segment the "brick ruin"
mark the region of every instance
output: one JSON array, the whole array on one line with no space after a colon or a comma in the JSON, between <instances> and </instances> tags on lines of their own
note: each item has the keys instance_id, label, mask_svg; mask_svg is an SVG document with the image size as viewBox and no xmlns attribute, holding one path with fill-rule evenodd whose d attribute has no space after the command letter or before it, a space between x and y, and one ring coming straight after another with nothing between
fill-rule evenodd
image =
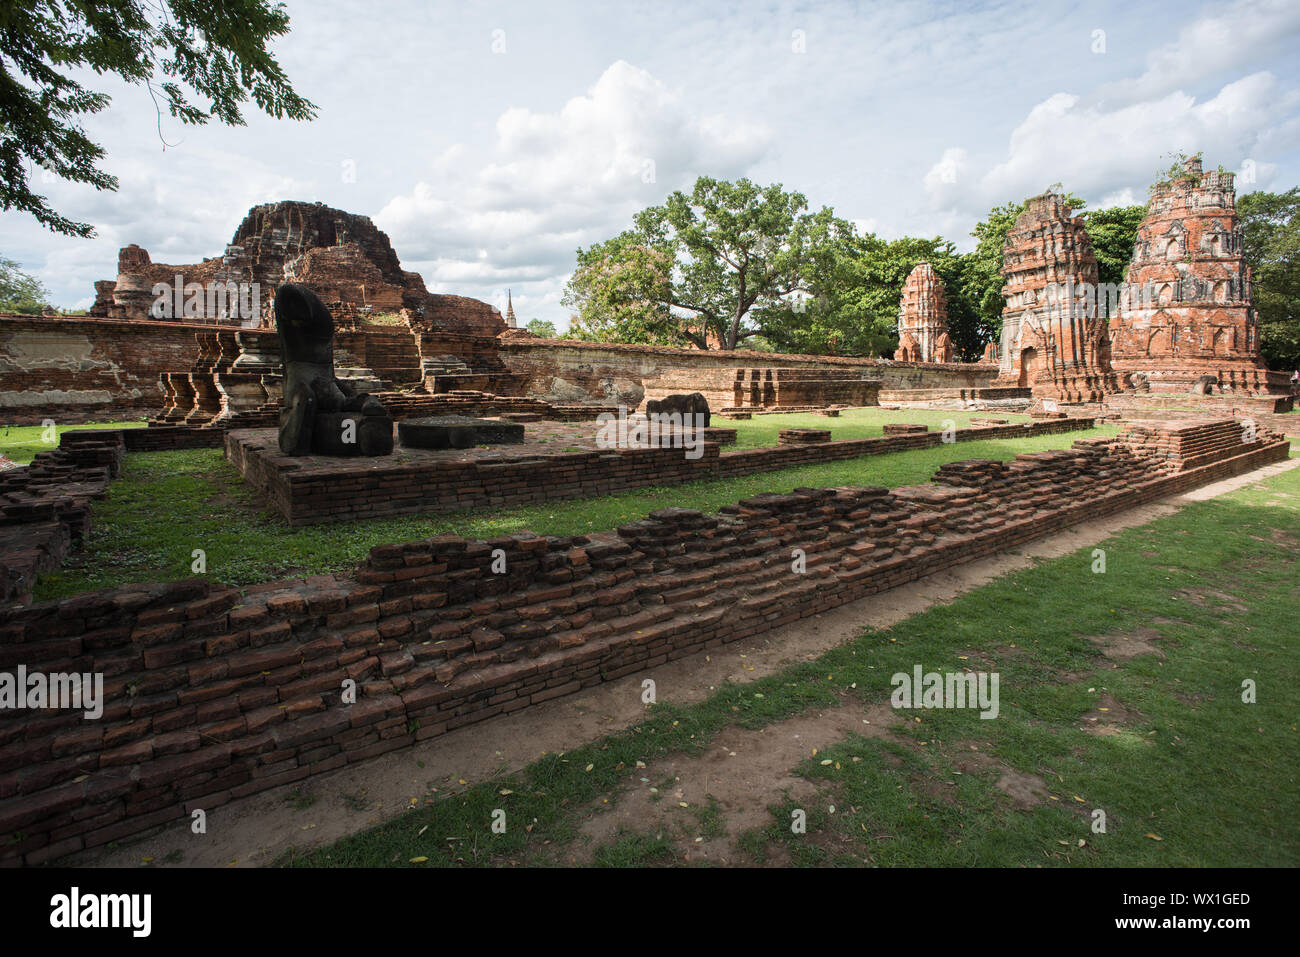
<instances>
[{"instance_id":1,"label":"brick ruin","mask_svg":"<svg viewBox=\"0 0 1300 957\"><path fill-rule=\"evenodd\" d=\"M1004 249L1003 325L1000 348L1000 372L994 386L1029 387L1036 397L1072 402L1097 402L1107 393L1120 391L1119 382L1111 371L1106 319L1088 307L1087 290L1096 290L1099 282L1098 263L1081 217L1072 216L1061 194L1049 191L1026 200L1026 207L1008 233Z\"/></svg>"},{"instance_id":2,"label":"brick ruin","mask_svg":"<svg viewBox=\"0 0 1300 957\"><path fill-rule=\"evenodd\" d=\"M953 361L953 346L948 334L946 292L942 281L928 262L921 262L910 273L904 285L901 297L898 329L900 341L894 357L900 361L949 363Z\"/></svg>"},{"instance_id":3,"label":"brick ruin","mask_svg":"<svg viewBox=\"0 0 1300 957\"><path fill-rule=\"evenodd\" d=\"M1203 170L1200 157L1192 157L1170 181L1155 184L1123 284L1110 288L1099 285L1096 259L1081 218L1070 216L1061 196L1053 192L1030 198L1007 237L1004 253L1003 327L1000 341L986 350L985 358L999 361L998 387L1029 387L1036 398L1072 403L1101 403L1106 410L1127 417L1154 410L1175 412L1184 406L1200 415L1282 413L1292 406L1286 373L1269 371L1261 357L1258 324L1253 305L1250 270L1244 259L1242 231L1236 216L1233 173Z\"/></svg>"},{"instance_id":4,"label":"brick ruin","mask_svg":"<svg viewBox=\"0 0 1300 957\"><path fill-rule=\"evenodd\" d=\"M292 526L476 508L506 508L562 499L599 496L648 486L719 480L781 469L937 446L944 441L943 433L926 429L878 438L831 441L827 430L782 430L779 446L724 451L716 438L733 430L707 430L698 457L686 457L676 448L605 448L597 445L591 422L577 429L550 423L534 426L524 444L465 451L404 450L402 460L371 463L359 467L349 461L317 456L288 457L279 451L274 432L264 429L231 431L225 435L226 456L247 482L265 495L267 505ZM1093 426L1094 420L1085 416L1067 419L956 429L950 439L956 442L1064 433ZM816 433L810 445L786 433Z\"/></svg>"},{"instance_id":5,"label":"brick ruin","mask_svg":"<svg viewBox=\"0 0 1300 957\"><path fill-rule=\"evenodd\" d=\"M1021 455L1011 462L973 460L943 465L930 484L904 488L804 489L746 499L713 515L670 507L614 530L582 536L544 537L522 533L479 542L451 536L376 547L354 571L236 589L201 579L131 585L33 605L0 607L0 668L37 667L56 673L103 673L104 714L89 722L77 711L13 709L0 712L0 834L0 862L32 865L162 828L189 814L362 761L456 729L775 628L1053 532L1287 458L1290 444L1265 430L1244 441L1239 424L1229 420L1176 426L1132 426L1118 438L1076 441L1071 449ZM507 553L506 575L486 573L496 548ZM806 573L791 573L791 548L807 552ZM349 678L359 687L356 703L345 703L340 692Z\"/></svg>"},{"instance_id":6,"label":"brick ruin","mask_svg":"<svg viewBox=\"0 0 1300 957\"><path fill-rule=\"evenodd\" d=\"M155 284L174 286L179 275L181 284L239 283L258 285L259 317L241 317L240 325L269 326L269 310L276 290L283 282L296 282L313 288L338 321L374 313L407 311L417 321L445 331L494 336L507 327L499 311L477 300L428 293L420 274L403 270L386 234L376 228L370 218L315 203L283 201L251 208L222 254L196 264L176 265L153 263L147 251L134 244L120 250L117 280L96 282L96 299L89 316L140 321L163 318L193 322L230 322L233 311L228 303L221 310L207 297L193 299L194 310L166 316L152 314Z\"/></svg>"},{"instance_id":7,"label":"brick ruin","mask_svg":"<svg viewBox=\"0 0 1300 957\"><path fill-rule=\"evenodd\" d=\"M1289 394L1285 373L1269 373L1261 357L1258 320L1253 305L1250 269L1244 259L1243 234L1236 215L1234 174L1217 170L1204 171L1199 156L1186 159L1182 175L1154 185L1146 216L1140 225L1117 316L1110 321L1111 361L1114 369L1127 377L1136 374L1144 392L1188 392L1199 377L1213 375L1222 390L1247 394ZM1154 301L1141 301L1136 293L1141 286L1152 289Z\"/></svg>"}]
</instances>

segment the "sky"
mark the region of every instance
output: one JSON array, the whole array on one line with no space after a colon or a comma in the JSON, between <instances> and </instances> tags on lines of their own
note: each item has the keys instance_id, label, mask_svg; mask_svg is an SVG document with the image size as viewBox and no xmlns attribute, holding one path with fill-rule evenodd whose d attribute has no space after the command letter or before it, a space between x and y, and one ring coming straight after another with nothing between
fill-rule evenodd
<instances>
[{"instance_id":1,"label":"sky","mask_svg":"<svg viewBox=\"0 0 1300 957\"><path fill-rule=\"evenodd\" d=\"M1022 199L1058 182L1096 208L1144 201L1148 185L1177 152L1204 152L1205 165L1237 171L1239 192L1287 189L1300 183L1300 4L1292 0L1139 4L1130 2L670 2L349 2L289 0L290 32L271 47L298 92L319 107L312 122L273 120L248 106L246 127L188 126L157 112L146 88L91 75L86 81L112 95L111 106L85 120L85 132L108 151L102 166L121 180L116 193L34 176L35 186L60 213L96 227L94 239L63 238L18 211L0 212L0 253L40 278L61 308L88 308L95 280L115 278L118 248L136 242L157 262L189 263L220 254L251 205L281 200L317 201L369 217L388 234L405 269L419 271L430 291L471 296L504 308L508 289L521 324L538 317L568 327L562 295L578 250L630 227L633 214L704 176L781 184L884 238L939 235L970 250L970 231L992 206Z\"/></svg>"}]
</instances>

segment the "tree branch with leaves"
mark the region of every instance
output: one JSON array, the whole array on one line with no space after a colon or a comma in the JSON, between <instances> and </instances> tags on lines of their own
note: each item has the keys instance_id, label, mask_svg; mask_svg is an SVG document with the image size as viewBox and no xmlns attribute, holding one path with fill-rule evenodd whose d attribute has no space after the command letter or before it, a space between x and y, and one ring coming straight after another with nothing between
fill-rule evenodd
<instances>
[{"instance_id":1,"label":"tree branch with leaves","mask_svg":"<svg viewBox=\"0 0 1300 957\"><path fill-rule=\"evenodd\" d=\"M116 75L130 84L144 84L173 117L188 125L202 125L214 118L226 125L245 125L242 107L249 99L270 117L310 120L316 107L294 91L284 71L266 47L269 41L288 32L290 20L282 5L258 0L156 0L27 0L0 4L0 209L26 211L54 232L86 238L94 235L91 225L64 217L30 187L37 166L65 180L88 184L101 191L116 191L118 180L99 166L106 152L83 132L81 120L108 107L110 95L89 89L71 75L75 68ZM207 101L204 106L191 102L190 96Z\"/></svg>"}]
</instances>

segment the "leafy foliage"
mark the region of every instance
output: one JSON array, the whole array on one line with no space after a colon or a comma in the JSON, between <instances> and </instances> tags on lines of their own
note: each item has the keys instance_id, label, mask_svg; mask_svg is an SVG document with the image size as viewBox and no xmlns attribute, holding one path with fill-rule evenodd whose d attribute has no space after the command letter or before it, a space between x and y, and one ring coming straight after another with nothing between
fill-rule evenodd
<instances>
[{"instance_id":1,"label":"leafy foliage","mask_svg":"<svg viewBox=\"0 0 1300 957\"><path fill-rule=\"evenodd\" d=\"M578 265L566 291L564 303L576 311L572 334L587 339L732 349L760 332L770 337L770 329L757 325L755 315L764 314L772 324L794 294L810 292L810 278L828 274L840 246L853 236L853 227L824 208L812 214L802 193L784 191L778 183L761 187L744 178L734 183L701 176L689 196L675 190L662 206L649 207L635 216L634 227L607 241L577 252Z\"/></svg>"},{"instance_id":2,"label":"leafy foliage","mask_svg":"<svg viewBox=\"0 0 1300 957\"><path fill-rule=\"evenodd\" d=\"M1141 204L1084 212L1083 217L1099 264L1100 282L1118 285L1123 282L1136 242L1138 228L1146 213L1146 207Z\"/></svg>"},{"instance_id":3,"label":"leafy foliage","mask_svg":"<svg viewBox=\"0 0 1300 957\"><path fill-rule=\"evenodd\" d=\"M48 291L38 279L21 271L17 262L0 257L0 312L16 313L33 315L40 314L48 305Z\"/></svg>"},{"instance_id":4,"label":"leafy foliage","mask_svg":"<svg viewBox=\"0 0 1300 957\"><path fill-rule=\"evenodd\" d=\"M1284 193L1252 192L1237 199L1237 208L1244 235L1245 257L1253 272L1254 299L1261 327L1261 349L1271 368L1300 369L1300 187L1294 187Z\"/></svg>"},{"instance_id":5,"label":"leafy foliage","mask_svg":"<svg viewBox=\"0 0 1300 957\"><path fill-rule=\"evenodd\" d=\"M560 337L554 323L548 320L534 319L525 324L527 331L542 338L552 339Z\"/></svg>"},{"instance_id":6,"label":"leafy foliage","mask_svg":"<svg viewBox=\"0 0 1300 957\"><path fill-rule=\"evenodd\" d=\"M117 189L118 179L98 167L105 151L82 132L80 118L103 110L111 100L108 94L89 89L72 76L77 71L114 74L131 84L145 83L156 103L160 97L170 115L187 124L200 125L214 118L227 125L245 125L241 108L250 96L259 109L276 118L309 119L315 115L314 105L294 92L285 73L266 48L267 41L288 32L288 16L282 5L259 0L226 0L218 5L199 0L104 0L70 3L59 0L28 0L0 5L0 209L23 209L53 231L86 238L94 234L90 225L63 217L29 187L34 164L63 179L110 191ZM209 101L206 108L190 103L190 94ZM155 86L155 76L167 78Z\"/></svg>"}]
</instances>

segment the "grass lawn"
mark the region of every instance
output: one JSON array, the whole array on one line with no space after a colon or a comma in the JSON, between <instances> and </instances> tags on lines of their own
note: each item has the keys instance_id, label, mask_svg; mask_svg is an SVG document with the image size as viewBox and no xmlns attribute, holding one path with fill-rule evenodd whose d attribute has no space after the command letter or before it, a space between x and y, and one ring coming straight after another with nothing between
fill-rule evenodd
<instances>
[{"instance_id":1,"label":"grass lawn","mask_svg":"<svg viewBox=\"0 0 1300 957\"><path fill-rule=\"evenodd\" d=\"M972 418L990 418L1005 419L1010 423L1034 421L1027 415L997 411L981 412L900 409L894 410L874 407L845 410L836 418L810 413L794 413L771 415L756 415L750 420L731 420L718 416L713 419L713 426L737 428L737 442L733 448L751 448L777 445L778 430L788 428L830 429L833 440L879 437L883 434L883 425L892 422L925 423L933 431L941 431L948 422L959 428L968 427Z\"/></svg>"},{"instance_id":2,"label":"grass lawn","mask_svg":"<svg viewBox=\"0 0 1300 957\"><path fill-rule=\"evenodd\" d=\"M888 703L895 672L959 670L968 664L1000 673L1000 717L985 721L973 710L910 711L886 736L852 736L796 766L817 792L797 805L807 813L807 833L791 833L792 801L769 804L770 824L733 837L753 859L808 865L1091 866L1294 866L1300 862L1300 736L1296 732L1300 665L1294 649L1300 538L1300 469L1138 527L1104 541L1108 570L1094 575L1092 548L1040 563L880 631L870 630L824 655L753 683L723 685L708 699L686 708L660 702L640 725L564 754L550 754L520 771L452 793L427 794L401 817L312 852L283 855L280 865L405 866L543 864L562 862L590 808L657 783L655 761L671 754L701 755L727 727L759 728L814 708ZM680 827L627 833L590 851L600 865L673 864L695 838L727 829L716 808L667 808ZM1134 657L1104 657L1097 638L1133 636L1141 629L1153 648ZM1030 806L1015 806L996 782L1015 771L1041 783ZM516 824L495 835L489 826L498 807ZM1243 703L1243 680L1257 684L1257 703ZM1097 808L1106 813L1105 834L1091 828ZM972 766L972 746L987 760Z\"/></svg>"},{"instance_id":3,"label":"grass lawn","mask_svg":"<svg viewBox=\"0 0 1300 957\"><path fill-rule=\"evenodd\" d=\"M128 454L121 479L111 484L106 498L94 504L93 526L85 546L57 572L42 578L34 592L38 601L136 581L173 580L190 576L193 549L205 550L208 575L229 584L246 584L280 577L346 569L363 559L373 545L416 540L444 533L483 538L526 530L545 535L573 535L608 530L641 518L654 509L674 505L710 511L761 492L848 485L899 486L926 482L943 463L976 458L1009 459L1020 453L1067 447L1082 437L1116 433L1112 425L1100 429L1009 440L966 442L712 482L647 488L590 499L571 500L503 510L477 510L293 528L265 509L218 449Z\"/></svg>"},{"instance_id":4,"label":"grass lawn","mask_svg":"<svg viewBox=\"0 0 1300 957\"><path fill-rule=\"evenodd\" d=\"M53 450L58 445L57 441L51 444L44 441L45 428L41 426L1 426L0 431L0 453L20 465L29 464L38 452ZM96 424L66 425L56 426L57 435L72 430L111 428L130 428L145 427L147 423L142 421L125 421Z\"/></svg>"}]
</instances>

